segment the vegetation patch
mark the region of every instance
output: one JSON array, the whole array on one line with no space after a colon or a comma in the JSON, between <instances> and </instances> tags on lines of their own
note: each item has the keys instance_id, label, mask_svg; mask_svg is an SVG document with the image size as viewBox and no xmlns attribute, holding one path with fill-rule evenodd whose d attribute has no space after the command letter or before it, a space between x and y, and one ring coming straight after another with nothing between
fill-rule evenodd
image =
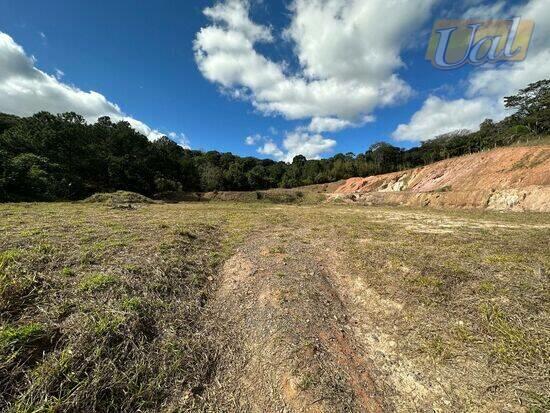
<instances>
[{"instance_id":1,"label":"vegetation patch","mask_svg":"<svg viewBox=\"0 0 550 413\"><path fill-rule=\"evenodd\" d=\"M44 339L47 335L47 330L43 325L36 323L33 323L15 327L11 326L3 327L0 331L0 353L9 355L8 358L24 350L32 347L35 343Z\"/></svg>"},{"instance_id":2,"label":"vegetation patch","mask_svg":"<svg viewBox=\"0 0 550 413\"><path fill-rule=\"evenodd\" d=\"M156 212L144 207L131 215L85 203L51 205L39 204L28 209L17 206L0 206L0 214L16 209L0 237L1 264L0 291L0 411L12 412L33 411L93 411L116 412L157 411L168 405L179 406L186 411L196 401L182 397L194 388L207 382L216 357L199 320L218 261L211 259L210 251L222 250L222 232L218 229L224 217L213 212L205 219L203 211L191 211L183 218L168 206L156 205ZM26 235L36 224L48 226L48 238L39 245ZM22 224L22 213L30 219ZM126 253L119 254L123 242ZM158 247L162 242L165 246L161 252Z\"/></svg>"},{"instance_id":3,"label":"vegetation patch","mask_svg":"<svg viewBox=\"0 0 550 413\"><path fill-rule=\"evenodd\" d=\"M85 199L83 202L90 203L106 203L114 205L121 204L151 204L155 202L151 199L143 195L134 192L124 191L118 191L110 193L97 193Z\"/></svg>"},{"instance_id":4,"label":"vegetation patch","mask_svg":"<svg viewBox=\"0 0 550 413\"><path fill-rule=\"evenodd\" d=\"M96 274L92 274L81 280L78 287L80 291L94 291L104 289L110 286L117 284L119 279L115 275L103 274L100 273Z\"/></svg>"}]
</instances>

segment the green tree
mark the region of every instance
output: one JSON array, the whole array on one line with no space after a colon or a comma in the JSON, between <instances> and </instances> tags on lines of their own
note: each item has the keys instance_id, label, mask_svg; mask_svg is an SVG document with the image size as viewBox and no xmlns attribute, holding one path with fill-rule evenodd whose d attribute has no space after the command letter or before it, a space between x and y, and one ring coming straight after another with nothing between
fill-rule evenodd
<instances>
[{"instance_id":1,"label":"green tree","mask_svg":"<svg viewBox=\"0 0 550 413\"><path fill-rule=\"evenodd\" d=\"M201 181L201 189L204 191L215 191L224 189L224 178L222 169L218 167L211 164L207 164L202 167L200 171Z\"/></svg>"},{"instance_id":2,"label":"green tree","mask_svg":"<svg viewBox=\"0 0 550 413\"><path fill-rule=\"evenodd\" d=\"M534 133L550 132L550 78L529 84L526 88L520 90L516 95L510 96L504 98L506 107L516 109L514 118L518 120L520 124L527 126Z\"/></svg>"},{"instance_id":3,"label":"green tree","mask_svg":"<svg viewBox=\"0 0 550 413\"><path fill-rule=\"evenodd\" d=\"M16 156L7 163L7 172L4 178L5 191L10 194L7 199L29 201L35 200L48 201L58 199L62 195L59 190L61 184L55 175L57 166L50 163L48 159L29 153L24 153Z\"/></svg>"}]
</instances>

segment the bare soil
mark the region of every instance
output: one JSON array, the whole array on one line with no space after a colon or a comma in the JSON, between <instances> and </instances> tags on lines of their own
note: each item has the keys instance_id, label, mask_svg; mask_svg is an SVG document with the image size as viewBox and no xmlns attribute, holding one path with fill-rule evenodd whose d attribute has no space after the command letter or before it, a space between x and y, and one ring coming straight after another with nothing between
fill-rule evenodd
<instances>
[{"instance_id":1,"label":"bare soil","mask_svg":"<svg viewBox=\"0 0 550 413\"><path fill-rule=\"evenodd\" d=\"M217 385L210 388L207 397L208 402L222 410L245 411L285 411L318 412L351 411L379 412L390 408L382 396L384 383L374 379L378 376L368 356L360 346L351 330L348 311L335 287L332 275L316 248L300 239L292 239L284 228L269 228L254 234L223 267L219 287L209 306L207 317L222 349Z\"/></svg>"},{"instance_id":2,"label":"bare soil","mask_svg":"<svg viewBox=\"0 0 550 413\"><path fill-rule=\"evenodd\" d=\"M315 223L314 211L293 210L283 214L283 221L254 231L223 266L215 293L209 302L205 316L209 330L219 347L220 359L215 377L200 405L207 410L265 412L423 412L494 411L525 412L548 407L549 382L542 361L549 349L547 338L534 338L541 352L532 366L499 361L490 343L498 337L482 337L482 311L486 298L480 296L480 285L486 286L493 271L483 270L452 244L493 231L497 232L520 231L550 233L550 222L523 223L464 216L435 215L416 211L337 209L323 210L324 224ZM527 302L517 296L522 306L537 307L537 323L543 336L548 334L548 322L544 320L549 297L539 290ZM512 285L505 295L493 294L488 302L497 306L506 304L517 291ZM437 239L444 241L439 254L435 251L426 256L427 242L437 249ZM400 260L395 257L416 252L422 257ZM487 237L477 243L491 250ZM536 401L526 402L526 394L536 394ZM509 276L498 275L500 283ZM516 340L508 337L506 347ZM530 387L539 389L530 393L525 386ZM527 371L535 372L526 380Z\"/></svg>"},{"instance_id":3,"label":"bare soil","mask_svg":"<svg viewBox=\"0 0 550 413\"><path fill-rule=\"evenodd\" d=\"M332 198L374 205L378 204L467 208L485 208L495 210L534 211L550 211L550 146L531 146L529 147L507 147L445 160L426 166L405 171L364 178L351 178L336 189Z\"/></svg>"}]
</instances>

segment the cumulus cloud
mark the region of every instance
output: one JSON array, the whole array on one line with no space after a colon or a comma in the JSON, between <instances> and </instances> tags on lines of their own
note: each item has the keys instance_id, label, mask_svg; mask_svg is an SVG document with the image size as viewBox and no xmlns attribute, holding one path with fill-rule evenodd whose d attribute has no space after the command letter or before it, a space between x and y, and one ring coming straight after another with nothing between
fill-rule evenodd
<instances>
[{"instance_id":1,"label":"cumulus cloud","mask_svg":"<svg viewBox=\"0 0 550 413\"><path fill-rule=\"evenodd\" d=\"M296 132L292 132L287 135L283 142L283 145L286 150L286 155L285 157L287 161L291 161L296 155L302 155L309 159L319 159L322 154L331 152L336 144L335 140L326 138L319 134L313 134Z\"/></svg>"},{"instance_id":2,"label":"cumulus cloud","mask_svg":"<svg viewBox=\"0 0 550 413\"><path fill-rule=\"evenodd\" d=\"M344 119L332 118L314 117L311 121L308 127L309 131L318 133L327 132L334 132L342 130L353 126L354 123Z\"/></svg>"},{"instance_id":3,"label":"cumulus cloud","mask_svg":"<svg viewBox=\"0 0 550 413\"><path fill-rule=\"evenodd\" d=\"M407 33L414 31L428 16L432 1L421 0L417 1L357 0L295 0L292 6L293 16L291 25L286 34L296 43L296 53L308 78L313 79L326 79L330 78L345 82L352 80L375 86L379 83L388 81L396 68L404 66L400 56L400 51Z\"/></svg>"},{"instance_id":4,"label":"cumulus cloud","mask_svg":"<svg viewBox=\"0 0 550 413\"><path fill-rule=\"evenodd\" d=\"M401 140L420 141L461 129L475 130L479 127L480 119L491 118L500 118L503 116L504 108L498 108L491 99L485 98L468 99L446 100L436 96L430 96L424 103L421 109L415 113L408 124L400 124L393 134L394 139Z\"/></svg>"},{"instance_id":5,"label":"cumulus cloud","mask_svg":"<svg viewBox=\"0 0 550 413\"><path fill-rule=\"evenodd\" d=\"M227 0L203 11L212 21L212 25L202 28L196 36L194 47L198 67L207 79L231 90L235 95L249 99L256 108L267 114L280 114L291 120L314 117L333 117L349 121L357 120L378 106L389 105L409 96L411 88L393 72L404 65L399 55L405 33L413 30L424 21L434 0L422 0L415 2L400 0L391 4L383 0L364 1L360 0L297 0L291 5L292 21L284 36L293 42L297 56L301 64L301 71L296 74L287 73L285 65L271 60L256 51L256 44L274 42L274 37L270 28L254 23L249 17L249 3L245 0ZM392 19L385 18L391 13Z\"/></svg>"},{"instance_id":6,"label":"cumulus cloud","mask_svg":"<svg viewBox=\"0 0 550 413\"><path fill-rule=\"evenodd\" d=\"M258 149L259 154L267 155L281 161L291 162L294 157L298 155L302 155L309 159L319 159L323 154L330 153L336 145L336 140L326 138L319 134L313 134L302 131L294 131L287 133L282 143L282 149L273 141L269 140Z\"/></svg>"},{"instance_id":7,"label":"cumulus cloud","mask_svg":"<svg viewBox=\"0 0 550 413\"><path fill-rule=\"evenodd\" d=\"M517 16L535 21L535 29L526 60L509 65L475 71L467 78L465 95L461 99L447 100L434 96L429 96L419 111L414 114L409 123L399 125L392 135L396 140L411 140L416 141L429 139L443 133L458 129L478 129L480 123L488 117L499 121L509 114L504 108L503 98L513 94L530 83L546 78L550 72L550 48L547 41L550 36L550 27L547 23L550 19L550 8L547 0L532 0L521 6L512 7L505 10L503 2L497 2L491 5L479 5L465 11L463 15L471 17L479 16L487 18L487 13L496 13L497 18L509 18Z\"/></svg>"},{"instance_id":8,"label":"cumulus cloud","mask_svg":"<svg viewBox=\"0 0 550 413\"><path fill-rule=\"evenodd\" d=\"M405 65L399 56L408 32L414 32L425 21L435 0L395 0L391 2L383 0L294 0L290 5L291 23L284 31L283 37L293 45L301 68L292 74L283 62L275 62L257 51L257 45L273 43L276 39L271 28L254 22L250 16L249 0L227 0L203 11L212 23L198 32L194 42L195 61L204 77L235 97L249 100L256 109L267 115L281 115L288 119L312 119L306 135L296 131L296 136L305 140L303 147L307 148L316 133L333 132L365 123L375 108L395 104L409 97L412 89L395 72Z\"/></svg>"},{"instance_id":9,"label":"cumulus cloud","mask_svg":"<svg viewBox=\"0 0 550 413\"><path fill-rule=\"evenodd\" d=\"M284 153L272 140L268 140L268 141L258 148L258 153L275 158L276 159L281 160L286 157Z\"/></svg>"},{"instance_id":10,"label":"cumulus cloud","mask_svg":"<svg viewBox=\"0 0 550 413\"><path fill-rule=\"evenodd\" d=\"M246 137L245 139L245 143L250 146L256 145L258 143L264 139L260 134L254 134L256 135L251 135Z\"/></svg>"},{"instance_id":11,"label":"cumulus cloud","mask_svg":"<svg viewBox=\"0 0 550 413\"><path fill-rule=\"evenodd\" d=\"M36 59L26 54L23 48L19 45L7 34L0 32L0 112L8 113L22 116L29 116L41 111L48 111L54 113L73 111L82 115L89 122L95 122L99 117L108 116L115 121L127 121L135 129L153 140L165 135L157 130L153 129L144 123L125 114L118 105L109 101L102 94L92 91L86 92L60 81L64 74L59 68L54 75L47 74L36 67Z\"/></svg>"}]
</instances>

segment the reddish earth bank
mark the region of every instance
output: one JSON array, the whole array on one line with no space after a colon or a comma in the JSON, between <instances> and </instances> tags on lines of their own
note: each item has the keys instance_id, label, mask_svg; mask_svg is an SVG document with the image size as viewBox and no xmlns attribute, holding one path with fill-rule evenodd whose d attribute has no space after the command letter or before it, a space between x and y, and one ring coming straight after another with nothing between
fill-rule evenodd
<instances>
[{"instance_id":1,"label":"reddish earth bank","mask_svg":"<svg viewBox=\"0 0 550 413\"><path fill-rule=\"evenodd\" d=\"M364 178L351 178L336 189L330 198L373 205L380 204L465 208L485 208L493 210L530 211L550 211L550 146L535 146L533 147L507 147L446 160L422 167L409 170Z\"/></svg>"}]
</instances>

